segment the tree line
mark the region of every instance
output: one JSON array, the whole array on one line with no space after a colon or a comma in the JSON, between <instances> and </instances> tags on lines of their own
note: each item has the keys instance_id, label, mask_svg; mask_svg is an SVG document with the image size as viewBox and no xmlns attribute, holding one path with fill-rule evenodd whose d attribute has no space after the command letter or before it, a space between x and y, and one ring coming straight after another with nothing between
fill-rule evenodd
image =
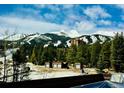
<instances>
[{"instance_id":1,"label":"tree line","mask_svg":"<svg viewBox=\"0 0 124 93\"><path fill-rule=\"evenodd\" d=\"M64 62L68 62L69 64L73 64L79 62L77 63L81 63L87 67L94 67L100 69L101 71L106 68L108 69L112 69L117 72L123 72L124 70L124 38L123 33L119 34L118 32L113 38L113 39L109 41L105 41L105 42L101 44L99 41L94 42L96 43L90 44L83 44L76 46L77 45L73 45L70 47L56 47L52 44L47 47L43 47L42 45L31 46L27 45L20 46L22 47L20 49L24 51L23 54L28 55L28 61L34 63L32 64L40 65L44 65L45 62L49 62L52 63L54 61Z\"/></svg>"}]
</instances>

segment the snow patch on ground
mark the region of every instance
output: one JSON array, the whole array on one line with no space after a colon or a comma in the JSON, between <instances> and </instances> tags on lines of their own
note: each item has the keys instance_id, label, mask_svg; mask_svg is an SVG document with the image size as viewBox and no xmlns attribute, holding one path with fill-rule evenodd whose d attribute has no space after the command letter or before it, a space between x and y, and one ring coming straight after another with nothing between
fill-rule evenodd
<instances>
[{"instance_id":1,"label":"snow patch on ground","mask_svg":"<svg viewBox=\"0 0 124 93\"><path fill-rule=\"evenodd\" d=\"M49 73L45 72L30 72L29 79L33 80L36 79L40 79L53 78L62 77L75 76L80 75L80 73L78 73L71 71L65 71L61 72L53 72Z\"/></svg>"},{"instance_id":2,"label":"snow patch on ground","mask_svg":"<svg viewBox=\"0 0 124 93\"><path fill-rule=\"evenodd\" d=\"M60 77L74 76L80 75L80 72L76 72L66 69L60 69L56 71L51 71L48 67L49 70L47 71L43 71L43 70L45 67L40 66L32 64L33 63L28 63L27 66L29 66L32 71L31 73L30 71L29 78L30 80L39 79L53 78ZM38 69L39 67L43 67L40 69L43 69L39 71Z\"/></svg>"}]
</instances>

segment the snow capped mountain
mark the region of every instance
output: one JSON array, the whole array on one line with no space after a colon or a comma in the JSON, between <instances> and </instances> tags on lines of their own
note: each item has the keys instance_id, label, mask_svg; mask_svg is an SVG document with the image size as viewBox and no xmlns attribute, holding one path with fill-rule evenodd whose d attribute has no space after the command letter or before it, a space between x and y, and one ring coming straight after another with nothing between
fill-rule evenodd
<instances>
[{"instance_id":1,"label":"snow capped mountain","mask_svg":"<svg viewBox=\"0 0 124 93\"><path fill-rule=\"evenodd\" d=\"M72 38L79 37L80 35L78 31L74 30L67 31L63 30L62 30L58 32L51 32L54 34L61 35L59 36L64 36Z\"/></svg>"},{"instance_id":2,"label":"snow capped mountain","mask_svg":"<svg viewBox=\"0 0 124 93\"><path fill-rule=\"evenodd\" d=\"M97 42L95 41L100 41L98 42L102 43L106 41L108 41L112 39L112 37L98 34L95 34L91 35L83 35L79 37L80 39L81 40L82 40L87 43L91 44Z\"/></svg>"},{"instance_id":3,"label":"snow capped mountain","mask_svg":"<svg viewBox=\"0 0 124 93\"><path fill-rule=\"evenodd\" d=\"M15 39L11 39L11 41L15 41L13 42L17 44L17 45L21 45L25 44L30 45L43 45L45 47L50 46L48 45L52 44L57 47L60 45L61 47L70 46L71 46L71 43L70 42L72 38L75 39L73 38L78 38L83 41L87 43L87 44L91 44L97 42L95 41L100 41L98 42L102 43L104 42L112 39L112 37L98 34L88 35L84 35L80 36L80 35L77 31L73 30L72 30L68 32L67 32L63 30L59 32L48 33L42 34L37 33L33 34L24 35L18 34L20 35L12 35L14 36L10 38L14 38L15 36ZM0 44L2 44L1 42Z\"/></svg>"},{"instance_id":4,"label":"snow capped mountain","mask_svg":"<svg viewBox=\"0 0 124 93\"><path fill-rule=\"evenodd\" d=\"M40 42L42 40L51 40L51 38L44 35L38 34L33 34L31 35L30 35L25 38L24 38L23 42L28 42L26 43L31 44L31 43L34 39L36 42Z\"/></svg>"},{"instance_id":5,"label":"snow capped mountain","mask_svg":"<svg viewBox=\"0 0 124 93\"><path fill-rule=\"evenodd\" d=\"M62 35L55 34L51 33L47 33L43 34L35 33L36 34L32 34L24 37L19 40L18 41L19 44L24 44L35 45L33 44L39 45L37 44L42 45L45 47L46 47L51 44L52 44L57 47L57 46L61 44L64 45L66 44L66 41L70 39L69 37ZM63 34L65 33L60 33Z\"/></svg>"}]
</instances>

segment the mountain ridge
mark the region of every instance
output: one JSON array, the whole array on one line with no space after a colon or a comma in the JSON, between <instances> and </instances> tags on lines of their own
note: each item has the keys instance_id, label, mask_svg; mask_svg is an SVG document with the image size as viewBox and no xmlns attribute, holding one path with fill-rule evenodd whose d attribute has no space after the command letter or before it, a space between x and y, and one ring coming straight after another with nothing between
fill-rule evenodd
<instances>
[{"instance_id":1,"label":"mountain ridge","mask_svg":"<svg viewBox=\"0 0 124 93\"><path fill-rule=\"evenodd\" d=\"M87 43L87 44L91 44L97 42L95 41L100 41L98 42L102 43L106 41L108 41L112 39L112 37L98 34L88 35L84 35L77 37L73 38L62 35L59 35L51 33L47 33L43 34L40 34L36 35L38 34L33 34L33 37L32 35L28 36L21 41L22 40L18 40L22 43L23 41L23 44L30 44L28 45L33 44L42 44L47 46L48 45L51 43L55 45L53 46L57 46L61 44L64 46L70 46L70 44L69 44L71 39L79 38L81 40ZM57 44L58 43L60 44Z\"/></svg>"},{"instance_id":2,"label":"mountain ridge","mask_svg":"<svg viewBox=\"0 0 124 93\"><path fill-rule=\"evenodd\" d=\"M24 44L33 45L41 45L45 46L46 44L46 46L52 44L57 47L57 46L61 45L65 47L71 46L70 45L70 40L73 39L77 38L83 41L88 44L91 44L97 42L95 41L99 41L101 43L105 43L103 42L108 41L112 39L112 37L104 35L98 34L87 35L83 35L76 37L70 38L72 37L65 36L65 34L61 35L60 35L53 33L47 33L43 34L36 33L32 34L20 36L20 39L16 40L12 40L12 42L16 42L14 43L22 45Z\"/></svg>"}]
</instances>

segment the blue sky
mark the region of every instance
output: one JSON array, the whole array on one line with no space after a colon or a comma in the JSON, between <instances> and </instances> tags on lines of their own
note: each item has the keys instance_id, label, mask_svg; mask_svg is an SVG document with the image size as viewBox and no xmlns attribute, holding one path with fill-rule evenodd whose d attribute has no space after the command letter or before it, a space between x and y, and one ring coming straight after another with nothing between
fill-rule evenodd
<instances>
[{"instance_id":1,"label":"blue sky","mask_svg":"<svg viewBox=\"0 0 124 93\"><path fill-rule=\"evenodd\" d=\"M72 4L66 5L51 5L53 4L48 5L42 4L43 5L33 4L35 5L29 4L20 5L22 4L13 5L9 4L7 5L0 5L0 33L2 33L6 30L7 30L12 33L12 32L25 33L37 33L35 32L41 33L56 32L63 31L68 32L77 31L81 34L92 34L96 33L98 34L113 35L114 32L119 32L124 31L124 5L109 5L111 4L103 5L97 5L93 4L91 5L86 4L88 5L81 4L83 5L75 5L77 4L71 5Z\"/></svg>"}]
</instances>

